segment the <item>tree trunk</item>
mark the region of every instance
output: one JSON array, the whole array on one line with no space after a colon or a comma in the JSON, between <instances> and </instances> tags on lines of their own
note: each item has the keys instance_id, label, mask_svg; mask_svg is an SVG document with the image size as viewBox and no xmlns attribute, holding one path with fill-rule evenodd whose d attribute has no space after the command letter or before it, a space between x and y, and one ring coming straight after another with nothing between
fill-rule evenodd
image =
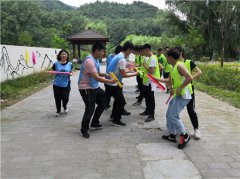
<instances>
[{"instance_id":1,"label":"tree trunk","mask_svg":"<svg viewBox=\"0 0 240 179\"><path fill-rule=\"evenodd\" d=\"M222 41L221 54L221 67L223 67L223 65L225 57L225 38L223 38Z\"/></svg>"}]
</instances>

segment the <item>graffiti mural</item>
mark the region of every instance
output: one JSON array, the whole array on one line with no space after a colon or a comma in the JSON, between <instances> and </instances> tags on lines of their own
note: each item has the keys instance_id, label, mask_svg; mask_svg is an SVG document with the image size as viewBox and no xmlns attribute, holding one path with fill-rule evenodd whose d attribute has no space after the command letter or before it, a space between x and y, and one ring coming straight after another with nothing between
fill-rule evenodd
<instances>
[{"instance_id":1,"label":"graffiti mural","mask_svg":"<svg viewBox=\"0 0 240 179\"><path fill-rule=\"evenodd\" d=\"M56 55L60 49L41 48L35 47L9 46L11 45L1 45L1 58L0 62L1 74L1 82L9 79L13 79L19 77L49 68L51 67L56 59Z\"/></svg>"}]
</instances>

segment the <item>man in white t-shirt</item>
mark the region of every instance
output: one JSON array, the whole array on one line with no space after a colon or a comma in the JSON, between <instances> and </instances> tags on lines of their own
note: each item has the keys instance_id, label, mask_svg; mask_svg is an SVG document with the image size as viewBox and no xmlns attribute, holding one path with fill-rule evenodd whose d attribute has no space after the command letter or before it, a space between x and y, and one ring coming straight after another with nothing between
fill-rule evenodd
<instances>
[{"instance_id":1,"label":"man in white t-shirt","mask_svg":"<svg viewBox=\"0 0 240 179\"><path fill-rule=\"evenodd\" d=\"M148 116L145 120L145 122L150 122L156 119L154 118L155 110L155 101L154 92L156 89L156 85L147 77L146 73L148 73L155 77L160 78L159 67L157 57L154 55L153 54L151 50L151 46L149 44L145 44L143 48L144 49L145 57L146 55L145 61L143 65L146 71L146 72L143 76L143 95L145 99L146 103L146 110L143 112L139 114Z\"/></svg>"},{"instance_id":2,"label":"man in white t-shirt","mask_svg":"<svg viewBox=\"0 0 240 179\"><path fill-rule=\"evenodd\" d=\"M120 82L122 83L122 79L131 77L139 75L138 74L138 72L131 73L127 73L126 71L126 67L127 63L126 59L131 53L134 46L131 42L125 42L125 43L123 46L123 52L118 53L120 54L115 55L108 66L107 71L107 73L113 72L117 77ZM121 121L122 112L124 111L124 107L126 103L125 100L122 89L118 86L114 84L108 84L108 89L111 95L114 99L113 107L111 116L113 120L113 125L118 126L126 126L126 124L122 122Z\"/></svg>"}]
</instances>

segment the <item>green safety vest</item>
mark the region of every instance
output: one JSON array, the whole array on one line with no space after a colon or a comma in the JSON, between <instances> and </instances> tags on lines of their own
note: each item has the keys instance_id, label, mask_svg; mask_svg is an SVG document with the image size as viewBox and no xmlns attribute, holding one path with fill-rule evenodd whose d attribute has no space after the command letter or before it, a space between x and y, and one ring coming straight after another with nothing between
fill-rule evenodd
<instances>
[{"instance_id":1,"label":"green safety vest","mask_svg":"<svg viewBox=\"0 0 240 179\"><path fill-rule=\"evenodd\" d=\"M164 68L164 72L170 73L169 72L171 71L172 67L169 63L168 65L167 59L164 54L161 54L160 57L160 61L162 61L162 64Z\"/></svg>"},{"instance_id":2,"label":"green safety vest","mask_svg":"<svg viewBox=\"0 0 240 179\"><path fill-rule=\"evenodd\" d=\"M141 56L139 55L135 55L135 63L138 65L140 65L140 60Z\"/></svg>"},{"instance_id":3,"label":"green safety vest","mask_svg":"<svg viewBox=\"0 0 240 179\"><path fill-rule=\"evenodd\" d=\"M147 70L143 67L144 59L145 61L145 56L140 56L139 64L140 68L139 66L139 70L141 73L139 74L141 79L142 77L143 79L144 74L146 71Z\"/></svg>"},{"instance_id":4,"label":"green safety vest","mask_svg":"<svg viewBox=\"0 0 240 179\"><path fill-rule=\"evenodd\" d=\"M151 60L154 58L156 59L156 64L155 67L156 65L154 73L152 75L156 78L160 78L160 74L158 61L156 56L154 55L152 55L148 60L146 65L147 65L148 68L150 65ZM147 71L145 68L145 73L143 75L143 84L147 84L149 82L149 78L147 76Z\"/></svg>"},{"instance_id":5,"label":"green safety vest","mask_svg":"<svg viewBox=\"0 0 240 179\"><path fill-rule=\"evenodd\" d=\"M187 59L186 59L184 63L185 66L191 75L192 75L191 64L191 60ZM194 85L195 83L195 81L192 81L191 85Z\"/></svg>"},{"instance_id":6,"label":"green safety vest","mask_svg":"<svg viewBox=\"0 0 240 179\"><path fill-rule=\"evenodd\" d=\"M184 77L181 75L180 74L178 70L178 65L181 64L185 64L182 62L177 62L173 68L170 72L172 82L172 86L174 93L174 98L176 95L176 90L181 86L184 81ZM183 88L180 94L183 96L186 92L186 88L190 88L189 89L191 95L193 93L192 88L192 86L190 82L184 89Z\"/></svg>"}]
</instances>

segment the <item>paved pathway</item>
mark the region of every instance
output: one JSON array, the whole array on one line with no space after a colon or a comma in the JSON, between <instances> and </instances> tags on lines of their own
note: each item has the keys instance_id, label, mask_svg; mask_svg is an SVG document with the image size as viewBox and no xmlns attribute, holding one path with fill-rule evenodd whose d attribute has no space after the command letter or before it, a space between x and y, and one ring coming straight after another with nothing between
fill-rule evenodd
<instances>
[{"instance_id":1,"label":"paved pathway","mask_svg":"<svg viewBox=\"0 0 240 179\"><path fill-rule=\"evenodd\" d=\"M165 104L168 95L159 90L156 94L156 120L148 124L144 123L144 118L137 115L144 110L144 105L140 107L134 107L130 105L135 101L136 94L134 92L135 78L125 80L125 96L128 103L126 107L133 114L129 117L124 117L123 121L127 123L127 127L120 128L112 126L109 120L110 110L104 112L101 118L104 128L102 131L92 131L90 140L82 138L79 133L80 124L84 109L83 102L74 83L77 81L77 73L72 80L72 88L69 105L69 114L58 117L54 117L55 109L52 87L48 87L3 111L2 110L1 133L1 175L2 179L88 179L132 179L191 178L240 178L240 110L200 92L197 92L197 109L200 120L201 129L203 136L201 140L191 140L188 146L183 150L178 150L176 145L162 140L160 136L166 132L165 121L165 114L167 106ZM182 114L183 118L188 130L191 132L192 128L185 110Z\"/></svg>"}]
</instances>

